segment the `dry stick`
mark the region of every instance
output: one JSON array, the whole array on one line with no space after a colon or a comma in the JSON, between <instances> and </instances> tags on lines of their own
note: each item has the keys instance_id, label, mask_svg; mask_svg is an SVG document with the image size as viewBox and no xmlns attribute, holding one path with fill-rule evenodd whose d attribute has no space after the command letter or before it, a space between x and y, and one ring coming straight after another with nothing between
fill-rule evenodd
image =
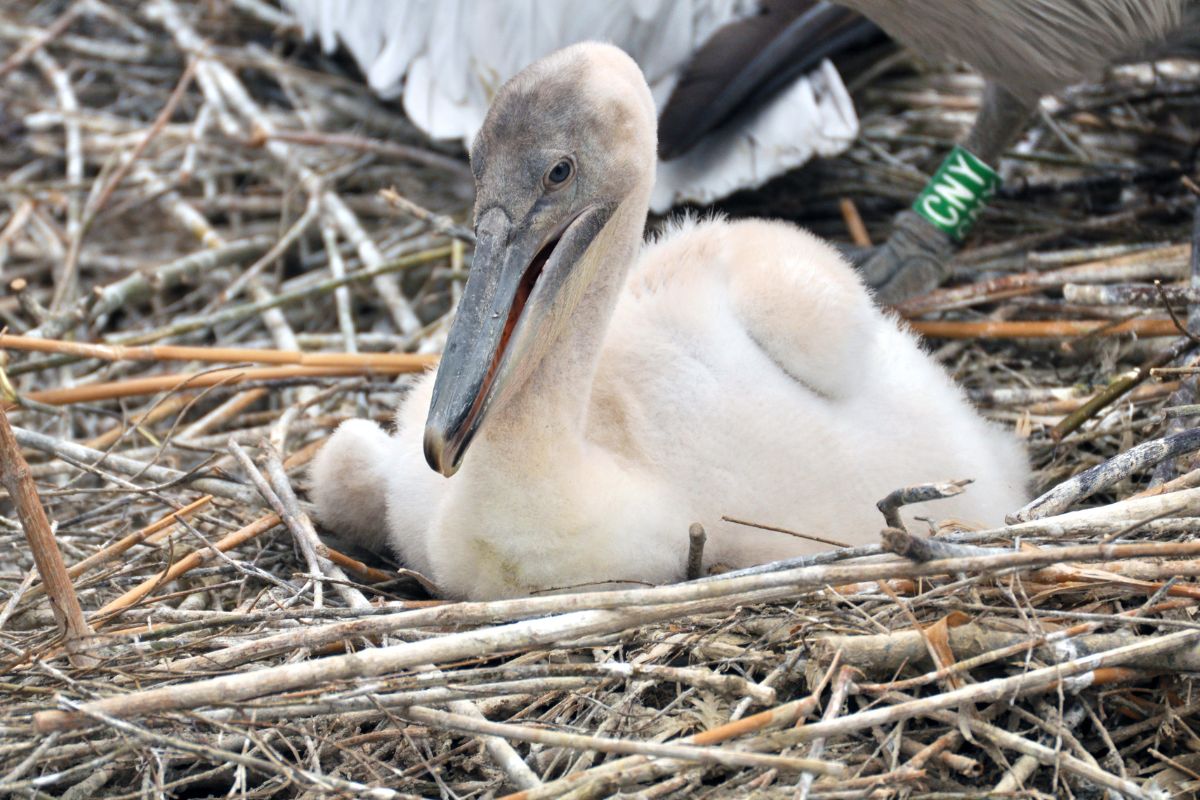
<instances>
[{"instance_id":1,"label":"dry stick","mask_svg":"<svg viewBox=\"0 0 1200 800\"><path fill-rule=\"evenodd\" d=\"M179 433L176 440L191 441L213 429L222 426L230 420L235 418L251 405L269 394L268 390L264 388L256 388L237 393Z\"/></svg>"},{"instance_id":2,"label":"dry stick","mask_svg":"<svg viewBox=\"0 0 1200 800\"><path fill-rule=\"evenodd\" d=\"M1174 651L1194 644L1200 637L1200 630L1187 630L1155 637L1145 637L1145 641L1003 678L996 678L888 707L877 707L833 720L811 723L769 737L777 744L793 744L818 738L846 735L876 726L894 723L920 716L931 716L937 712L967 704L1005 700L1060 687L1085 686L1090 683L1089 677L1102 668L1120 665L1130 659ZM948 715L956 721L950 724L957 724L957 715Z\"/></svg>"},{"instance_id":3,"label":"dry stick","mask_svg":"<svg viewBox=\"0 0 1200 800\"><path fill-rule=\"evenodd\" d=\"M126 343L143 343L198 330L208 329L217 324L236 321L263 311L310 299L321 294L331 293L341 286L407 269L407 268L449 256L452 251L452 246L443 246L382 262L378 266L349 273L341 278L332 278L314 283L292 291L280 293L269 299L262 299L228 308L209 314L183 318L162 328L147 332L136 332L110 337L110 341Z\"/></svg>"},{"instance_id":4,"label":"dry stick","mask_svg":"<svg viewBox=\"0 0 1200 800\"><path fill-rule=\"evenodd\" d=\"M839 715L846 700L854 672L852 668L843 666L838 672L837 677L834 681L830 697L822 717L822 721L831 721ZM798 800L807 800L816 773L806 770L801 776L799 784ZM825 743L825 738L816 738L809 745L809 758L820 759L824 751Z\"/></svg>"},{"instance_id":5,"label":"dry stick","mask_svg":"<svg viewBox=\"0 0 1200 800\"><path fill-rule=\"evenodd\" d=\"M185 481L196 490L235 501L252 507L261 505L261 499L252 488L226 480L204 477L189 477L188 473L139 461L115 454L106 453L15 426L12 430L21 446L52 454L70 461L98 465L102 464L126 475L142 476L161 483L173 483Z\"/></svg>"},{"instance_id":6,"label":"dry stick","mask_svg":"<svg viewBox=\"0 0 1200 800\"><path fill-rule=\"evenodd\" d=\"M64 638L70 661L77 666L88 666L96 661L84 653L93 633L85 618L49 522L26 463L5 413L0 410L0 481L14 504L40 576L45 586L58 627Z\"/></svg>"},{"instance_id":7,"label":"dry stick","mask_svg":"<svg viewBox=\"0 0 1200 800\"><path fill-rule=\"evenodd\" d=\"M853 200L847 197L839 199L839 208L848 231L854 244L860 247L871 247L872 243L869 233Z\"/></svg>"},{"instance_id":8,"label":"dry stick","mask_svg":"<svg viewBox=\"0 0 1200 800\"><path fill-rule=\"evenodd\" d=\"M335 290L334 295L339 329L343 338L343 346L347 352L356 353L358 349L349 288L342 285ZM341 251L338 247L336 233L332 225L325 223L322 227L322 237L329 264L330 274L335 278L343 278L346 273Z\"/></svg>"},{"instance_id":9,"label":"dry stick","mask_svg":"<svg viewBox=\"0 0 1200 800\"><path fill-rule=\"evenodd\" d=\"M800 758L752 753L722 748L625 740L561 732L508 723L496 723L424 708L411 708L401 712L402 716L430 725L474 733L480 733L524 741L611 753L667 758L734 767L768 768L797 772L804 772L841 777L846 772L843 765L814 758Z\"/></svg>"},{"instance_id":10,"label":"dry stick","mask_svg":"<svg viewBox=\"0 0 1200 800\"><path fill-rule=\"evenodd\" d=\"M310 519L301 507L299 501L295 495L278 451L265 439L260 441L259 448L265 455L266 475L276 501L279 505L276 509L294 535L305 538L316 557L321 574L327 575L334 583L335 589L350 608L368 609L372 607L361 591L354 587L341 569L329 559L327 550L320 540Z\"/></svg>"},{"instance_id":11,"label":"dry stick","mask_svg":"<svg viewBox=\"0 0 1200 800\"><path fill-rule=\"evenodd\" d=\"M1069 397L1064 398L1035 401L1023 406L1021 410L1036 415L1056 415L1069 414L1082 408L1091 398ZM1160 384L1144 385L1134 389L1127 394L1126 402L1132 405L1152 402L1163 398L1175 391L1179 388L1179 381Z\"/></svg>"},{"instance_id":12,"label":"dry stick","mask_svg":"<svg viewBox=\"0 0 1200 800\"><path fill-rule=\"evenodd\" d=\"M469 699L452 700L447 704L453 713L446 717L452 717L457 721L465 720L470 727L459 728L468 732L484 734L480 737L487 751L518 789L537 788L542 782L507 740L482 729L498 724L488 721L482 711ZM429 715L441 715L446 713L420 706L410 706L407 710L408 714ZM440 674L440 671L430 667L431 672ZM446 727L452 727L453 723L446 721Z\"/></svg>"},{"instance_id":13,"label":"dry stick","mask_svg":"<svg viewBox=\"0 0 1200 800\"><path fill-rule=\"evenodd\" d=\"M271 248L254 263L244 270L229 284L221 289L210 303L209 307L222 305L240 293L246 285L256 281L260 272L283 256L287 251L308 229L316 220L320 212L319 200L315 197L309 199L304 212L289 228Z\"/></svg>"},{"instance_id":14,"label":"dry stick","mask_svg":"<svg viewBox=\"0 0 1200 800\"><path fill-rule=\"evenodd\" d=\"M251 460L234 440L230 438L229 447L265 498L287 526L308 561L314 580L313 588L314 606L320 607L320 577L328 576L334 584L334 588L350 608L371 608L371 604L359 591L353 587L339 567L332 563L310 520L293 492L278 451L265 439L259 446L266 454L266 480L258 471ZM538 786L540 781L507 742L489 736L483 741L487 750L518 788ZM456 700L449 705L460 717L483 724L489 724L480 710L469 700ZM433 711L426 709L412 709L418 711Z\"/></svg>"},{"instance_id":15,"label":"dry stick","mask_svg":"<svg viewBox=\"0 0 1200 800\"><path fill-rule=\"evenodd\" d=\"M1068 284L1063 287L1063 297L1067 302L1080 305L1111 305L1153 307L1161 307L1164 301L1171 305L1178 306L1200 302L1200 290L1189 286L1171 286L1157 287L1152 284L1118 284L1114 285Z\"/></svg>"},{"instance_id":16,"label":"dry stick","mask_svg":"<svg viewBox=\"0 0 1200 800\"><path fill-rule=\"evenodd\" d=\"M970 479L960 479L946 482L922 484L896 489L875 504L889 527L901 530L906 529L898 511L902 506L948 498L962 494L966 486L974 481Z\"/></svg>"},{"instance_id":17,"label":"dry stick","mask_svg":"<svg viewBox=\"0 0 1200 800\"><path fill-rule=\"evenodd\" d=\"M1150 377L1154 369L1169 363L1192 349L1195 345L1190 339L1182 338L1164 350L1150 357L1134 370L1115 379L1081 406L1058 422L1051 430L1051 436L1057 442L1077 429L1103 409L1130 391Z\"/></svg>"},{"instance_id":18,"label":"dry stick","mask_svg":"<svg viewBox=\"0 0 1200 800\"><path fill-rule=\"evenodd\" d=\"M185 256L146 272L137 272L82 297L72 306L39 323L38 327L28 332L28 336L56 337L75 323L88 318L95 319L149 296L156 290L169 290L195 278L212 269L242 260L268 249L274 240L270 237L256 236ZM19 370L13 369L11 374L19 374Z\"/></svg>"},{"instance_id":19,"label":"dry stick","mask_svg":"<svg viewBox=\"0 0 1200 800\"><path fill-rule=\"evenodd\" d=\"M76 2L39 36L29 40L9 56L0 67L0 80L26 62L33 55L63 33L78 17L82 10L81 3Z\"/></svg>"},{"instance_id":20,"label":"dry stick","mask_svg":"<svg viewBox=\"0 0 1200 800\"><path fill-rule=\"evenodd\" d=\"M377 153L441 169L466 182L474 180L469 166L457 159L429 150L351 134L338 134L308 131L273 130L269 132L257 127L248 145L261 147L268 140L323 147L339 147Z\"/></svg>"},{"instance_id":21,"label":"dry stick","mask_svg":"<svg viewBox=\"0 0 1200 800\"><path fill-rule=\"evenodd\" d=\"M915 561L929 561L933 560L991 555L1002 551L997 548L988 548L942 541L937 539L925 538L912 535L901 529L890 527L881 532L882 545L884 550Z\"/></svg>"},{"instance_id":22,"label":"dry stick","mask_svg":"<svg viewBox=\"0 0 1200 800\"><path fill-rule=\"evenodd\" d=\"M24 229L31 218L35 209L35 203L28 199L20 202L15 209L4 227L0 231L0 268L7 259L7 248Z\"/></svg>"},{"instance_id":23,"label":"dry stick","mask_svg":"<svg viewBox=\"0 0 1200 800\"><path fill-rule=\"evenodd\" d=\"M354 638L376 638L404 629L435 626L483 624L583 609L616 608L659 602L686 602L709 597L713 588L725 594L758 591L775 586L794 587L797 595L807 587L816 588L829 584L931 573L900 562L835 568L811 567L737 577L721 577L702 582L658 588L471 603L459 603L308 627L301 630L287 631L169 664L170 671L183 672L208 666L230 667L265 654L302 647L311 649ZM946 575L956 573L960 564L964 570L994 571L1011 564L1015 558L1025 559L1040 552L1042 565L1056 563L1069 552L1069 561L1082 561L1089 550L1093 560L1104 560L1095 546L1078 548L1038 551L935 562L944 566ZM1161 544L1158 554L1171 549L1200 554L1200 544ZM699 591L680 591L687 587L708 587ZM1095 509L1079 514L1094 515Z\"/></svg>"},{"instance_id":24,"label":"dry stick","mask_svg":"<svg viewBox=\"0 0 1200 800\"><path fill-rule=\"evenodd\" d=\"M324 186L321 176L306 166L292 147L283 142L269 138L274 132L274 127L233 72L212 57L207 44L189 24L171 0L156 0L145 7L146 16L163 24L181 50L195 54L202 87L211 103L219 105L222 98L212 96L215 89L258 131L268 138L263 148L302 184L309 194L320 197L323 210L356 248L363 263L372 269L385 263L382 254L363 228L354 213L335 193ZM413 335L421 329L421 324L394 278L379 275L375 281L376 289L388 308L399 331L406 335ZM229 134L236 135L226 124L229 115L220 107L218 117Z\"/></svg>"},{"instance_id":25,"label":"dry stick","mask_svg":"<svg viewBox=\"0 0 1200 800\"><path fill-rule=\"evenodd\" d=\"M194 741L157 732L152 732L123 720L112 718L97 712L80 711L85 714L90 713L97 724L102 724L126 736L145 741L156 747L195 754L210 762L221 763L228 762L269 775L280 775L293 784L310 785L319 788L322 792L335 791L342 795L367 800L420 800L416 796L381 787L374 787L322 773L314 773L288 764L275 757L270 760L254 758L236 750L222 748L218 749ZM66 701L74 709L82 706Z\"/></svg>"},{"instance_id":26,"label":"dry stick","mask_svg":"<svg viewBox=\"0 0 1200 800\"><path fill-rule=\"evenodd\" d=\"M81 185L84 177L84 159L79 118L79 103L68 75L45 49L38 49L31 57L53 87L57 98L65 134L66 178L68 184L73 187ZM85 229L82 218L80 197L78 190L70 190L67 197L66 230L68 249L60 270L55 277L50 309L51 313L57 311L63 303L75 294L77 283L78 260Z\"/></svg>"},{"instance_id":27,"label":"dry stick","mask_svg":"<svg viewBox=\"0 0 1200 800\"><path fill-rule=\"evenodd\" d=\"M470 229L460 225L448 216L436 214L430 211L401 195L393 188L387 188L379 190L379 195L389 204L426 223L434 230L469 244L475 244L476 238L474 232Z\"/></svg>"},{"instance_id":28,"label":"dry stick","mask_svg":"<svg viewBox=\"0 0 1200 800\"><path fill-rule=\"evenodd\" d=\"M803 532L795 531L785 528L737 518L725 515L720 518L726 522L762 530L766 530L828 545L832 547L847 550L851 549L848 543Z\"/></svg>"},{"instance_id":29,"label":"dry stick","mask_svg":"<svg viewBox=\"0 0 1200 800\"><path fill-rule=\"evenodd\" d=\"M93 217L102 210L113 193L129 173L133 166L140 158L152 140L159 134L169 121L181 101L195 74L197 62L193 59L188 62L187 66L167 101L146 133L126 159L115 170L88 210L89 214Z\"/></svg>"},{"instance_id":30,"label":"dry stick","mask_svg":"<svg viewBox=\"0 0 1200 800\"><path fill-rule=\"evenodd\" d=\"M371 604L348 580L346 576L332 561L292 489L278 451L265 440L259 446L266 454L266 480L236 441L229 439L229 448L258 487L259 491L282 519L305 555L314 579L314 606L320 607L320 577L328 576L334 584L334 588L350 608L371 608ZM540 781L506 741L486 736L483 745L518 788L538 786ZM449 707L467 720L486 721L480 710L469 700L454 700Z\"/></svg>"},{"instance_id":31,"label":"dry stick","mask_svg":"<svg viewBox=\"0 0 1200 800\"><path fill-rule=\"evenodd\" d=\"M223 237L210 223L208 219L143 163L137 162L133 168L135 178L143 183L161 207L167 211L183 229L188 231L209 248L221 247L226 243ZM251 279L250 284L256 301L263 304L257 311L263 324L281 349L297 350L295 336L282 312L272 303L273 297L257 279ZM127 162L133 163L128 156L122 156Z\"/></svg>"},{"instance_id":32,"label":"dry stick","mask_svg":"<svg viewBox=\"0 0 1200 800\"><path fill-rule=\"evenodd\" d=\"M226 703L332 681L374 676L408 667L530 647L596 633L614 632L679 615L727 607L730 602L759 602L791 596L822 586L864 581L1044 566L1062 561L1113 560L1125 558L1200 554L1200 542L1143 543L1065 547L984 557L920 563L880 563L798 569L711 582L695 582L652 589L599 592L466 605L494 615L506 608L545 613L577 607L593 609L446 635L439 638L225 676L93 701L87 707L122 716L136 716L165 711ZM1199 635L1200 631L1185 631L1067 664L1054 680L1151 652L1165 652ZM1043 688L1051 684L1050 673L1042 669L1017 677L1018 683L982 683L965 688L980 692L1029 686ZM79 716L49 711L37 714L39 730L48 731L78 724ZM452 606L407 613L437 617L455 613ZM940 696L951 706L961 695L952 692ZM636 606L648 601L657 605ZM891 718L868 723L882 724Z\"/></svg>"},{"instance_id":33,"label":"dry stick","mask_svg":"<svg viewBox=\"0 0 1200 800\"><path fill-rule=\"evenodd\" d=\"M132 346L99 344L0 334L0 349L57 353L109 361L198 361L206 363L253 363L337 367L404 367L423 368L429 366L432 361L431 357L400 353L309 353L278 349L159 345Z\"/></svg>"},{"instance_id":34,"label":"dry stick","mask_svg":"<svg viewBox=\"0 0 1200 800\"><path fill-rule=\"evenodd\" d=\"M197 399L194 393L186 392L171 395L153 404L151 408L135 414L126 421L82 443L86 447L102 450L108 448L118 441L130 428L137 429L157 422L186 408Z\"/></svg>"},{"instance_id":35,"label":"dry stick","mask_svg":"<svg viewBox=\"0 0 1200 800\"><path fill-rule=\"evenodd\" d=\"M1106 624L1096 619L1032 637L1016 631L995 630L973 623L949 628L950 647L960 660L949 666L934 669L913 677L878 683L859 682L859 691L873 693L909 689L964 674L975 668L1007 658L1025 658L1033 651L1040 649L1039 657L1049 661L1068 656L1094 654L1147 639L1124 633L1091 635ZM810 644L815 665L831 663L835 657L869 675L891 676L906 666L915 667L925 663L929 657L924 636L920 630L911 629L892 633L865 635L836 635L817 637ZM1200 663L1200 654L1184 651L1169 656L1152 656L1129 662L1141 668L1185 672L1194 671ZM1108 623L1124 618L1143 619L1144 609L1136 608L1116 615ZM1180 601L1169 601L1158 607L1175 608Z\"/></svg>"},{"instance_id":36,"label":"dry stick","mask_svg":"<svg viewBox=\"0 0 1200 800\"><path fill-rule=\"evenodd\" d=\"M1193 208L1189 286L1193 292L1200 291L1200 199ZM1200 385L1200 377L1193 376L1182 381L1178 390L1172 394L1168 401L1169 406L1194 402ZM1175 322L1190 339L1195 338L1191 331L1200 331L1200 303L1189 302L1186 323ZM1151 477L1151 487L1159 486L1175 475L1175 461L1163 461L1154 471ZM1197 414L1193 413L1188 418L1175 418L1168 421L1162 433L1171 434L1196 425L1193 421Z\"/></svg>"},{"instance_id":37,"label":"dry stick","mask_svg":"<svg viewBox=\"0 0 1200 800\"><path fill-rule=\"evenodd\" d=\"M57 389L42 390L28 393L23 398L55 406L147 395L165 391L226 385L235 385L247 382L301 379L360 377L364 375L392 375L422 371L436 362L436 356L410 355L408 365L383 367L295 366L253 368L224 368L202 373L172 374Z\"/></svg>"},{"instance_id":38,"label":"dry stick","mask_svg":"<svg viewBox=\"0 0 1200 800\"><path fill-rule=\"evenodd\" d=\"M701 523L693 523L689 528L689 545L685 579L689 581L699 579L703 574L703 553L706 540L706 533Z\"/></svg>"},{"instance_id":39,"label":"dry stick","mask_svg":"<svg viewBox=\"0 0 1200 800\"><path fill-rule=\"evenodd\" d=\"M248 525L223 537L212 545L212 550L205 549L194 551L170 566L164 573L148 579L102 607L93 617L97 627L108 624L114 619L116 613L131 606L146 597L157 588L168 584L192 569L202 565L216 556L211 550L223 553L268 531L280 524L281 519L273 513L259 518Z\"/></svg>"},{"instance_id":40,"label":"dry stick","mask_svg":"<svg viewBox=\"0 0 1200 800\"><path fill-rule=\"evenodd\" d=\"M1115 324L1107 320L1041 320L1019 321L969 321L911 320L906 324L918 334L931 338L956 339L978 338L983 339L1065 338L1091 335L1110 337L1131 334L1144 338L1176 336L1178 331L1171 319L1147 318L1137 318Z\"/></svg>"},{"instance_id":41,"label":"dry stick","mask_svg":"<svg viewBox=\"0 0 1200 800\"><path fill-rule=\"evenodd\" d=\"M1122 795L1139 800L1154 800L1157 796L1132 781L1120 778L1067 753L1036 743L984 721L967 715L960 715L940 710L920 714L950 725L965 724L975 734L988 739L1004 748L1035 757L1043 764L1052 765L1085 779L1101 787L1108 788ZM922 700L911 700L905 695L896 694L896 698L903 701L898 705L920 704Z\"/></svg>"},{"instance_id":42,"label":"dry stick","mask_svg":"<svg viewBox=\"0 0 1200 800\"><path fill-rule=\"evenodd\" d=\"M1200 427L1164 438L1141 443L1125 452L1079 474L1060 484L1007 517L1006 522L1018 523L1060 514L1072 505L1128 477L1134 472L1156 464L1164 460L1200 449Z\"/></svg>"},{"instance_id":43,"label":"dry stick","mask_svg":"<svg viewBox=\"0 0 1200 800\"><path fill-rule=\"evenodd\" d=\"M317 552L318 540L310 522L306 530L301 520L290 513L248 454L234 439L230 437L226 447L239 463L243 471L255 486L262 497L284 523L293 537L306 562L313 589L313 607L319 609L323 607L323 580L332 577L325 568L328 564L328 559L324 565ZM347 601L351 607L356 607L352 601Z\"/></svg>"},{"instance_id":44,"label":"dry stick","mask_svg":"<svg viewBox=\"0 0 1200 800\"><path fill-rule=\"evenodd\" d=\"M977 779L983 774L983 765L976 759L953 752L962 742L962 733L956 729L944 734L923 747L917 742L907 739L901 740L901 752L911 757L905 767L912 769L921 769L930 759L935 758L945 765L965 776Z\"/></svg>"},{"instance_id":45,"label":"dry stick","mask_svg":"<svg viewBox=\"0 0 1200 800\"><path fill-rule=\"evenodd\" d=\"M506 795L500 800L548 800L571 790L583 794L588 787L616 787L629 783L652 779L666 772L675 771L685 765L677 761L669 759L655 761L643 756L631 756L602 764L582 772L568 774L537 789ZM826 680L822 680L807 697L673 741L674 744L710 746L741 736L769 728L791 724L810 715L819 706L819 695L823 692ZM834 671L830 669L826 677Z\"/></svg>"},{"instance_id":46,"label":"dry stick","mask_svg":"<svg viewBox=\"0 0 1200 800\"><path fill-rule=\"evenodd\" d=\"M176 510L145 527L128 535L96 552L68 568L67 572L70 578L75 579L98 566L109 562L136 545L145 541L153 535L172 526L179 520L185 518L210 503L213 499L211 495L206 495L182 508ZM46 591L44 583L32 587L26 595L26 599L34 599Z\"/></svg>"},{"instance_id":47,"label":"dry stick","mask_svg":"<svg viewBox=\"0 0 1200 800\"><path fill-rule=\"evenodd\" d=\"M223 704L326 682L381 675L419 666L554 643L565 638L620 631L685 613L705 611L725 605L719 598L692 604L668 604L642 608L585 611L456 633L424 640L217 677L189 683L86 702L87 709L124 717L140 716L160 711ZM44 711L37 718L38 730L47 731L76 727L85 721L78 712Z\"/></svg>"},{"instance_id":48,"label":"dry stick","mask_svg":"<svg viewBox=\"0 0 1200 800\"><path fill-rule=\"evenodd\" d=\"M1084 280L1096 282L1164 277L1172 278L1183 277L1189 252L1189 245L1172 245L1051 271L1035 271L1005 276L974 284L938 290L899 304L896 308L905 317L914 317L936 311L970 306Z\"/></svg>"},{"instance_id":49,"label":"dry stick","mask_svg":"<svg viewBox=\"0 0 1200 800\"><path fill-rule=\"evenodd\" d=\"M1153 496L1175 492L1180 490L1194 488L1200 485L1200 467L1178 477L1156 486L1151 486L1130 496L1130 499ZM1200 413L1200 405L1197 409L1193 414Z\"/></svg>"},{"instance_id":50,"label":"dry stick","mask_svg":"<svg viewBox=\"0 0 1200 800\"><path fill-rule=\"evenodd\" d=\"M367 583L384 583L395 579L396 575L370 566L326 545L326 553L330 561L344 569L348 569L362 577Z\"/></svg>"}]
</instances>

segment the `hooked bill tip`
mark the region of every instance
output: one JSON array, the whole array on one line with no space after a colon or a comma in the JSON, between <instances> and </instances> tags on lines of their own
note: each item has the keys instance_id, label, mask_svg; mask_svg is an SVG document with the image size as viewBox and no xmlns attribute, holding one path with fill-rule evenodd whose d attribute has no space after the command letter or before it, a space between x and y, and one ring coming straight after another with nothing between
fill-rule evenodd
<instances>
[{"instance_id":1,"label":"hooked bill tip","mask_svg":"<svg viewBox=\"0 0 1200 800\"><path fill-rule=\"evenodd\" d=\"M447 477L452 476L458 469L457 460L447 453L447 443L442 431L437 426L429 425L425 429L423 443L424 454L427 464L435 471Z\"/></svg>"}]
</instances>

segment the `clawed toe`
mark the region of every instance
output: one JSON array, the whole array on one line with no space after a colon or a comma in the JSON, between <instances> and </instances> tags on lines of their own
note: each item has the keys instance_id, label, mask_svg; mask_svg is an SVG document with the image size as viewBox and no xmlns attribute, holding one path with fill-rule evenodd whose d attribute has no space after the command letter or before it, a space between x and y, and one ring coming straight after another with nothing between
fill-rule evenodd
<instances>
[{"instance_id":1,"label":"clawed toe","mask_svg":"<svg viewBox=\"0 0 1200 800\"><path fill-rule=\"evenodd\" d=\"M949 275L949 259L955 248L954 242L944 233L934 228L911 211L898 214L893 232L887 241L857 266L865 282L874 289L877 301L884 305L892 305L936 289Z\"/></svg>"}]
</instances>

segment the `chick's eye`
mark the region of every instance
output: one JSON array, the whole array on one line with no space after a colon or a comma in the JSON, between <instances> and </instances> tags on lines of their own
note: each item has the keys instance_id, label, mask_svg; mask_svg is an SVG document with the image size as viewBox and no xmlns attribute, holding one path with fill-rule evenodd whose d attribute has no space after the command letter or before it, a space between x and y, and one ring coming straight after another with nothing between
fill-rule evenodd
<instances>
[{"instance_id":1,"label":"chick's eye","mask_svg":"<svg viewBox=\"0 0 1200 800\"><path fill-rule=\"evenodd\" d=\"M547 185L551 188L561 186L572 176L573 168L569 159L563 159L558 162L547 172L545 180Z\"/></svg>"}]
</instances>

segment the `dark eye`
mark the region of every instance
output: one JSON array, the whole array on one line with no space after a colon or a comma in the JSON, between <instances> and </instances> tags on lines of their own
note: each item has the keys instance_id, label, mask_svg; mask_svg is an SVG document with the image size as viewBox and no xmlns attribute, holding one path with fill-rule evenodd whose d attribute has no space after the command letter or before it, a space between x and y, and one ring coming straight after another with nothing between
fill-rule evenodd
<instances>
[{"instance_id":1,"label":"dark eye","mask_svg":"<svg viewBox=\"0 0 1200 800\"><path fill-rule=\"evenodd\" d=\"M552 189L561 187L571 178L573 171L573 165L569 159L562 159L555 164L546 174L544 181L547 187Z\"/></svg>"}]
</instances>

